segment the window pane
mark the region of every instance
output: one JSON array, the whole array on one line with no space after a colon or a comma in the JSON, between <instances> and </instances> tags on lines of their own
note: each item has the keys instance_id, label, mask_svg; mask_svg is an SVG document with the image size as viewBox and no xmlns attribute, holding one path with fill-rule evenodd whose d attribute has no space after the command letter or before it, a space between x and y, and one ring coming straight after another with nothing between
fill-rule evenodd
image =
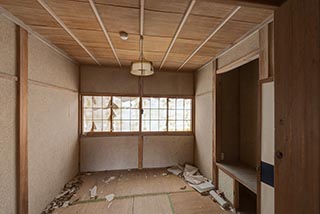
<instances>
[{"instance_id":1,"label":"window pane","mask_svg":"<svg viewBox=\"0 0 320 214\"><path fill-rule=\"evenodd\" d=\"M116 120L120 120L121 118L121 109L113 109L113 119Z\"/></svg>"},{"instance_id":2,"label":"window pane","mask_svg":"<svg viewBox=\"0 0 320 214\"><path fill-rule=\"evenodd\" d=\"M191 121L185 121L184 124L184 131L191 131Z\"/></svg>"},{"instance_id":3,"label":"window pane","mask_svg":"<svg viewBox=\"0 0 320 214\"><path fill-rule=\"evenodd\" d=\"M84 109L83 114L83 115L84 118L82 119L87 120L91 120L92 118L92 109Z\"/></svg>"},{"instance_id":4,"label":"window pane","mask_svg":"<svg viewBox=\"0 0 320 214\"><path fill-rule=\"evenodd\" d=\"M138 110L139 106L139 102L140 98L132 98L131 101L131 108L137 108Z\"/></svg>"},{"instance_id":5,"label":"window pane","mask_svg":"<svg viewBox=\"0 0 320 214\"><path fill-rule=\"evenodd\" d=\"M103 121L103 131L110 131L110 121Z\"/></svg>"},{"instance_id":6,"label":"window pane","mask_svg":"<svg viewBox=\"0 0 320 214\"><path fill-rule=\"evenodd\" d=\"M170 98L169 99L169 109L176 109L175 105L176 107L176 99Z\"/></svg>"},{"instance_id":7,"label":"window pane","mask_svg":"<svg viewBox=\"0 0 320 214\"><path fill-rule=\"evenodd\" d=\"M150 121L148 120L143 120L142 123L142 130L145 131L150 131Z\"/></svg>"},{"instance_id":8,"label":"window pane","mask_svg":"<svg viewBox=\"0 0 320 214\"><path fill-rule=\"evenodd\" d=\"M112 97L107 97L105 96L101 99L103 99L103 108L110 108L111 102L110 104L111 98Z\"/></svg>"},{"instance_id":9,"label":"window pane","mask_svg":"<svg viewBox=\"0 0 320 214\"><path fill-rule=\"evenodd\" d=\"M191 109L192 104L192 100L190 99L185 99L185 109Z\"/></svg>"},{"instance_id":10,"label":"window pane","mask_svg":"<svg viewBox=\"0 0 320 214\"><path fill-rule=\"evenodd\" d=\"M159 98L151 98L151 108L155 109L159 108Z\"/></svg>"},{"instance_id":11,"label":"window pane","mask_svg":"<svg viewBox=\"0 0 320 214\"><path fill-rule=\"evenodd\" d=\"M152 111L148 109L144 109L143 113L142 118L148 120L146 119L150 119L151 112Z\"/></svg>"},{"instance_id":12,"label":"window pane","mask_svg":"<svg viewBox=\"0 0 320 214\"><path fill-rule=\"evenodd\" d=\"M175 117L176 114L176 111L174 110L169 110L169 120L175 120L176 119L176 115Z\"/></svg>"},{"instance_id":13,"label":"window pane","mask_svg":"<svg viewBox=\"0 0 320 214\"><path fill-rule=\"evenodd\" d=\"M106 120L110 120L110 109L103 109L103 119Z\"/></svg>"},{"instance_id":14,"label":"window pane","mask_svg":"<svg viewBox=\"0 0 320 214\"><path fill-rule=\"evenodd\" d=\"M177 99L176 102L176 109L184 109L184 99Z\"/></svg>"},{"instance_id":15,"label":"window pane","mask_svg":"<svg viewBox=\"0 0 320 214\"><path fill-rule=\"evenodd\" d=\"M117 121L113 120L113 130L114 132L118 132L121 131L121 125L119 120L115 120Z\"/></svg>"},{"instance_id":16,"label":"window pane","mask_svg":"<svg viewBox=\"0 0 320 214\"><path fill-rule=\"evenodd\" d=\"M158 121L151 121L151 131L158 131L159 127L158 125Z\"/></svg>"},{"instance_id":17,"label":"window pane","mask_svg":"<svg viewBox=\"0 0 320 214\"><path fill-rule=\"evenodd\" d=\"M176 113L176 119L179 120L183 120L184 116L183 112L184 114L184 111L182 110L177 110Z\"/></svg>"},{"instance_id":18,"label":"window pane","mask_svg":"<svg viewBox=\"0 0 320 214\"><path fill-rule=\"evenodd\" d=\"M94 127L94 131L100 132L101 130L102 132L102 121L100 120L96 121L93 122Z\"/></svg>"},{"instance_id":19,"label":"window pane","mask_svg":"<svg viewBox=\"0 0 320 214\"><path fill-rule=\"evenodd\" d=\"M167 118L167 110L165 109L160 109L159 112L159 119L164 120L168 119Z\"/></svg>"},{"instance_id":20,"label":"window pane","mask_svg":"<svg viewBox=\"0 0 320 214\"><path fill-rule=\"evenodd\" d=\"M127 132L125 131L130 131L130 121L122 121L121 124L122 122L121 126L122 124L121 131Z\"/></svg>"},{"instance_id":21,"label":"window pane","mask_svg":"<svg viewBox=\"0 0 320 214\"><path fill-rule=\"evenodd\" d=\"M131 121L131 131L139 131L139 120L135 121Z\"/></svg>"},{"instance_id":22,"label":"window pane","mask_svg":"<svg viewBox=\"0 0 320 214\"><path fill-rule=\"evenodd\" d=\"M158 109L151 109L151 120L158 120L159 116L158 115Z\"/></svg>"},{"instance_id":23,"label":"window pane","mask_svg":"<svg viewBox=\"0 0 320 214\"><path fill-rule=\"evenodd\" d=\"M92 97L90 96L83 96L83 107L90 107L91 109L92 105Z\"/></svg>"},{"instance_id":24,"label":"window pane","mask_svg":"<svg viewBox=\"0 0 320 214\"><path fill-rule=\"evenodd\" d=\"M160 103L159 108L164 109L168 108L167 107L167 98L160 98Z\"/></svg>"},{"instance_id":25,"label":"window pane","mask_svg":"<svg viewBox=\"0 0 320 214\"><path fill-rule=\"evenodd\" d=\"M131 109L131 119L134 120L138 120L139 118L139 114L140 110L138 109Z\"/></svg>"},{"instance_id":26,"label":"window pane","mask_svg":"<svg viewBox=\"0 0 320 214\"><path fill-rule=\"evenodd\" d=\"M130 108L131 106L131 101L130 97L122 97L121 99L122 103L121 104L121 108Z\"/></svg>"},{"instance_id":27,"label":"window pane","mask_svg":"<svg viewBox=\"0 0 320 214\"><path fill-rule=\"evenodd\" d=\"M150 108L151 106L151 99L149 98L142 98L142 105L143 109L146 108Z\"/></svg>"},{"instance_id":28,"label":"window pane","mask_svg":"<svg viewBox=\"0 0 320 214\"><path fill-rule=\"evenodd\" d=\"M101 108L102 106L102 96L93 96L92 99L93 107L96 107Z\"/></svg>"},{"instance_id":29,"label":"window pane","mask_svg":"<svg viewBox=\"0 0 320 214\"><path fill-rule=\"evenodd\" d=\"M169 121L168 126L169 124L168 131L175 131L175 121Z\"/></svg>"},{"instance_id":30,"label":"window pane","mask_svg":"<svg viewBox=\"0 0 320 214\"><path fill-rule=\"evenodd\" d=\"M129 120L130 118L130 109L122 109L121 115L121 119L124 120Z\"/></svg>"},{"instance_id":31,"label":"window pane","mask_svg":"<svg viewBox=\"0 0 320 214\"><path fill-rule=\"evenodd\" d=\"M159 131L167 131L167 125L165 120L161 120L159 123Z\"/></svg>"},{"instance_id":32,"label":"window pane","mask_svg":"<svg viewBox=\"0 0 320 214\"><path fill-rule=\"evenodd\" d=\"M116 109L121 108L121 97L113 97L113 109Z\"/></svg>"},{"instance_id":33,"label":"window pane","mask_svg":"<svg viewBox=\"0 0 320 214\"><path fill-rule=\"evenodd\" d=\"M185 110L184 113L184 120L191 120L191 110Z\"/></svg>"},{"instance_id":34,"label":"window pane","mask_svg":"<svg viewBox=\"0 0 320 214\"><path fill-rule=\"evenodd\" d=\"M86 120L88 121L84 121L83 126L83 131L86 132L90 132L92 127L92 121L90 120Z\"/></svg>"},{"instance_id":35,"label":"window pane","mask_svg":"<svg viewBox=\"0 0 320 214\"><path fill-rule=\"evenodd\" d=\"M102 109L93 109L93 119L97 119L102 120Z\"/></svg>"},{"instance_id":36,"label":"window pane","mask_svg":"<svg viewBox=\"0 0 320 214\"><path fill-rule=\"evenodd\" d=\"M183 125L183 121L176 121L176 131L183 131L184 126Z\"/></svg>"}]
</instances>

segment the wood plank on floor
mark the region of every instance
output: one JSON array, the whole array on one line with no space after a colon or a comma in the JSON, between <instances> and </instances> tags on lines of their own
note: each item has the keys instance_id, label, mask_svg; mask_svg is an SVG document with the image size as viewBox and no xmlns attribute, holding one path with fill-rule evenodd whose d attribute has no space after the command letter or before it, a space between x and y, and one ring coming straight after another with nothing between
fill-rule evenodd
<instances>
[{"instance_id":1,"label":"wood plank on floor","mask_svg":"<svg viewBox=\"0 0 320 214\"><path fill-rule=\"evenodd\" d=\"M174 212L176 214L229 214L230 212L222 210L214 201L207 196L203 196L196 192L186 192L184 193L177 193L169 194L173 206Z\"/></svg>"}]
</instances>

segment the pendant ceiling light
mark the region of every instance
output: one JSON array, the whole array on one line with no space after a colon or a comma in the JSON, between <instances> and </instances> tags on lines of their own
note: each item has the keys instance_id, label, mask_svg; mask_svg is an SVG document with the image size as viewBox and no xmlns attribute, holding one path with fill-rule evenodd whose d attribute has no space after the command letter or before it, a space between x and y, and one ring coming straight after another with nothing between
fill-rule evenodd
<instances>
[{"instance_id":1,"label":"pendant ceiling light","mask_svg":"<svg viewBox=\"0 0 320 214\"><path fill-rule=\"evenodd\" d=\"M154 70L152 62L145 59L143 53L143 30L144 10L144 0L141 0L140 3L140 36L139 43L140 48L139 52L140 56L139 55L139 60L135 61L132 62L131 65L130 73L137 76L149 76L154 74Z\"/></svg>"}]
</instances>

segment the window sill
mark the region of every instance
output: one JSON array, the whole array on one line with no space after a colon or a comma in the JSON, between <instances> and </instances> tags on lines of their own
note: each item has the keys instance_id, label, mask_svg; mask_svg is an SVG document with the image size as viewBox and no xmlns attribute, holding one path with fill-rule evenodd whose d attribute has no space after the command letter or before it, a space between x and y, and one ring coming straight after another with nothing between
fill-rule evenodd
<instances>
[{"instance_id":1,"label":"window sill","mask_svg":"<svg viewBox=\"0 0 320 214\"><path fill-rule=\"evenodd\" d=\"M140 136L140 133L138 132L89 132L81 135L81 137L105 137L122 136ZM195 134L192 132L141 132L141 136L192 136Z\"/></svg>"}]
</instances>

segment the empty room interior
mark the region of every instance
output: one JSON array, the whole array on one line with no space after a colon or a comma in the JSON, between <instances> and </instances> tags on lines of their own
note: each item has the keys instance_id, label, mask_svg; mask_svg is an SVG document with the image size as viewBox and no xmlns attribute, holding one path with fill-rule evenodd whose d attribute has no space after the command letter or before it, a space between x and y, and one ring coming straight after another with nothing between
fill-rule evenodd
<instances>
[{"instance_id":1,"label":"empty room interior","mask_svg":"<svg viewBox=\"0 0 320 214\"><path fill-rule=\"evenodd\" d=\"M67 0L0 0L0 214L85 214L89 213L138 214L320 214L320 209L320 12L320 0Z\"/></svg>"}]
</instances>

